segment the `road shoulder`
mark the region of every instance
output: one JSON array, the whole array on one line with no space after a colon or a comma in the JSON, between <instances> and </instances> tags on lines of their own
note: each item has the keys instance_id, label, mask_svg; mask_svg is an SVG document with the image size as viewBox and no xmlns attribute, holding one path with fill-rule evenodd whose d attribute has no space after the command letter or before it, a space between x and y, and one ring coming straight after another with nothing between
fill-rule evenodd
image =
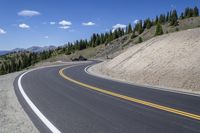
<instances>
[{"instance_id":1,"label":"road shoulder","mask_svg":"<svg viewBox=\"0 0 200 133\"><path fill-rule=\"evenodd\" d=\"M18 75L22 73L23 72L17 72L9 74L1 76L0 77L0 84L1 82L0 89L0 126L1 124L0 132L6 133L10 132L14 132L27 133L27 132L32 133L37 133L38 131L35 127L31 120L29 118L25 111L24 111L17 98L15 93L13 83L15 79Z\"/></svg>"}]
</instances>

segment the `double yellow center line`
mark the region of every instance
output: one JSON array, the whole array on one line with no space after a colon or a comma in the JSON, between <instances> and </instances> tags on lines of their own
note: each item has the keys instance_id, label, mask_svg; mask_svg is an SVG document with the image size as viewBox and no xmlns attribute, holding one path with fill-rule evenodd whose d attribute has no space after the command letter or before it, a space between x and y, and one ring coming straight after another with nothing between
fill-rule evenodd
<instances>
[{"instance_id":1,"label":"double yellow center line","mask_svg":"<svg viewBox=\"0 0 200 133\"><path fill-rule=\"evenodd\" d=\"M99 88L83 83L73 79L69 77L64 74L64 70L68 68L67 67L62 69L59 72L60 75L65 79L79 85L95 91L103 93L109 95L122 99L133 102L147 106L161 110L176 114L186 117L198 120L200 120L200 115L198 115L187 112L175 109L161 105L150 102L149 102L142 100L127 96L113 92Z\"/></svg>"}]
</instances>

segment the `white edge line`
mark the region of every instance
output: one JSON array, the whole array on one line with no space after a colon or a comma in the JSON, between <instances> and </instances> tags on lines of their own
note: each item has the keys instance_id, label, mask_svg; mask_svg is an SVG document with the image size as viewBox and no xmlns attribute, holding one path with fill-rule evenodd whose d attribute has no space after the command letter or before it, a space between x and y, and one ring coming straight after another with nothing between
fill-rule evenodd
<instances>
[{"instance_id":1,"label":"white edge line","mask_svg":"<svg viewBox=\"0 0 200 133\"><path fill-rule=\"evenodd\" d=\"M117 82L121 83L130 84L128 85L133 85L137 86L144 87L152 89L159 90L163 91L176 93L180 94L193 96L200 97L200 94L193 93L185 91L171 90L173 89L164 88L153 86L143 85L137 84L130 82L121 80L106 76L102 75L95 74L94 72L88 71L89 68L94 66L96 64L91 64L93 65L87 65L89 66L85 67L84 71L88 74L93 76L98 77L105 79L106 79Z\"/></svg>"},{"instance_id":2,"label":"white edge line","mask_svg":"<svg viewBox=\"0 0 200 133\"><path fill-rule=\"evenodd\" d=\"M34 71L35 70L46 68L60 66L70 65L75 66L83 63L84 62L80 62L68 63L67 61L67 63L55 65L46 66L35 68L26 72L21 75L20 76L18 79L18 86L21 93L23 97L27 103L33 111L39 118L49 129L51 132L56 133L61 133L61 131L54 126L40 111L34 104L27 95L24 90L21 84L21 80L23 77L25 75L30 72Z\"/></svg>"},{"instance_id":3,"label":"white edge line","mask_svg":"<svg viewBox=\"0 0 200 133\"><path fill-rule=\"evenodd\" d=\"M33 111L39 118L49 129L51 132L56 133L61 133L61 131L54 126L40 111L33 103L24 91L24 90L21 84L21 80L24 75L32 71L34 70L32 70L30 71L28 71L24 73L19 77L18 82L18 86L21 93L25 100Z\"/></svg>"}]
</instances>

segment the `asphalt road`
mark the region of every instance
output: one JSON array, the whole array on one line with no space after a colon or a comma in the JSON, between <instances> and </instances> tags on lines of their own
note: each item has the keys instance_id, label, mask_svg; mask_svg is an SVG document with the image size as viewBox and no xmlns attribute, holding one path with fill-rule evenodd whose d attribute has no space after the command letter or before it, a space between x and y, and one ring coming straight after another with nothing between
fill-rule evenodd
<instances>
[{"instance_id":1,"label":"asphalt road","mask_svg":"<svg viewBox=\"0 0 200 133\"><path fill-rule=\"evenodd\" d=\"M72 66L63 70L63 74L74 80L74 82L66 79L59 74L59 71L66 66L60 66L40 69L32 71L24 75L21 80L21 84L26 94L43 115L61 132L72 133L200 133L200 97L176 93L136 86L109 80L97 77L87 74L83 69L92 63L87 63L76 66ZM19 89L18 82L19 76L14 83L17 96L24 109L40 132L50 132L50 130L44 123L35 113L24 98ZM147 105L129 100L126 100L126 97L131 98L138 99L144 102L149 102L160 106L152 108L151 104ZM126 96L125 99L112 95L107 94L106 92L110 92L122 96ZM100 92L92 89L92 87L107 91ZM161 106L169 108L169 111L164 109L159 109ZM189 117L182 112L190 113Z\"/></svg>"}]
</instances>

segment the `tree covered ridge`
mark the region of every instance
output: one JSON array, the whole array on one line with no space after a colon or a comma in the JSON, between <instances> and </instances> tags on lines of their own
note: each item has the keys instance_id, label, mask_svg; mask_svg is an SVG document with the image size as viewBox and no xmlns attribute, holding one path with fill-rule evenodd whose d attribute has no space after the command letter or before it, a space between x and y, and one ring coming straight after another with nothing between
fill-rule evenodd
<instances>
[{"instance_id":1,"label":"tree covered ridge","mask_svg":"<svg viewBox=\"0 0 200 133\"><path fill-rule=\"evenodd\" d=\"M53 50L45 51L38 53L29 52L25 51L11 53L6 55L0 56L0 75L9 73L22 70L36 63L60 54L64 54L69 55L73 53L78 50L82 50L91 47L95 47L102 44L106 45L110 43L112 41L127 34L131 34L132 39L143 33L145 29L149 29L153 26L157 26L156 27L155 35L159 35L163 34L162 25L168 23L170 27L171 26L177 26L178 24L178 20L181 20L187 18L194 17L198 17L199 15L199 9L196 7L192 8L186 8L184 12L180 13L180 15L179 16L176 10L173 10L165 14L161 14L153 19L148 18L144 20L139 20L138 23L133 26L129 23L126 29L119 28L113 31L111 30L108 32L99 34L94 33L89 40L85 39L78 40L74 42L69 42L65 45L57 48L58 49ZM140 37L139 36L138 43L142 42L142 38Z\"/></svg>"}]
</instances>

